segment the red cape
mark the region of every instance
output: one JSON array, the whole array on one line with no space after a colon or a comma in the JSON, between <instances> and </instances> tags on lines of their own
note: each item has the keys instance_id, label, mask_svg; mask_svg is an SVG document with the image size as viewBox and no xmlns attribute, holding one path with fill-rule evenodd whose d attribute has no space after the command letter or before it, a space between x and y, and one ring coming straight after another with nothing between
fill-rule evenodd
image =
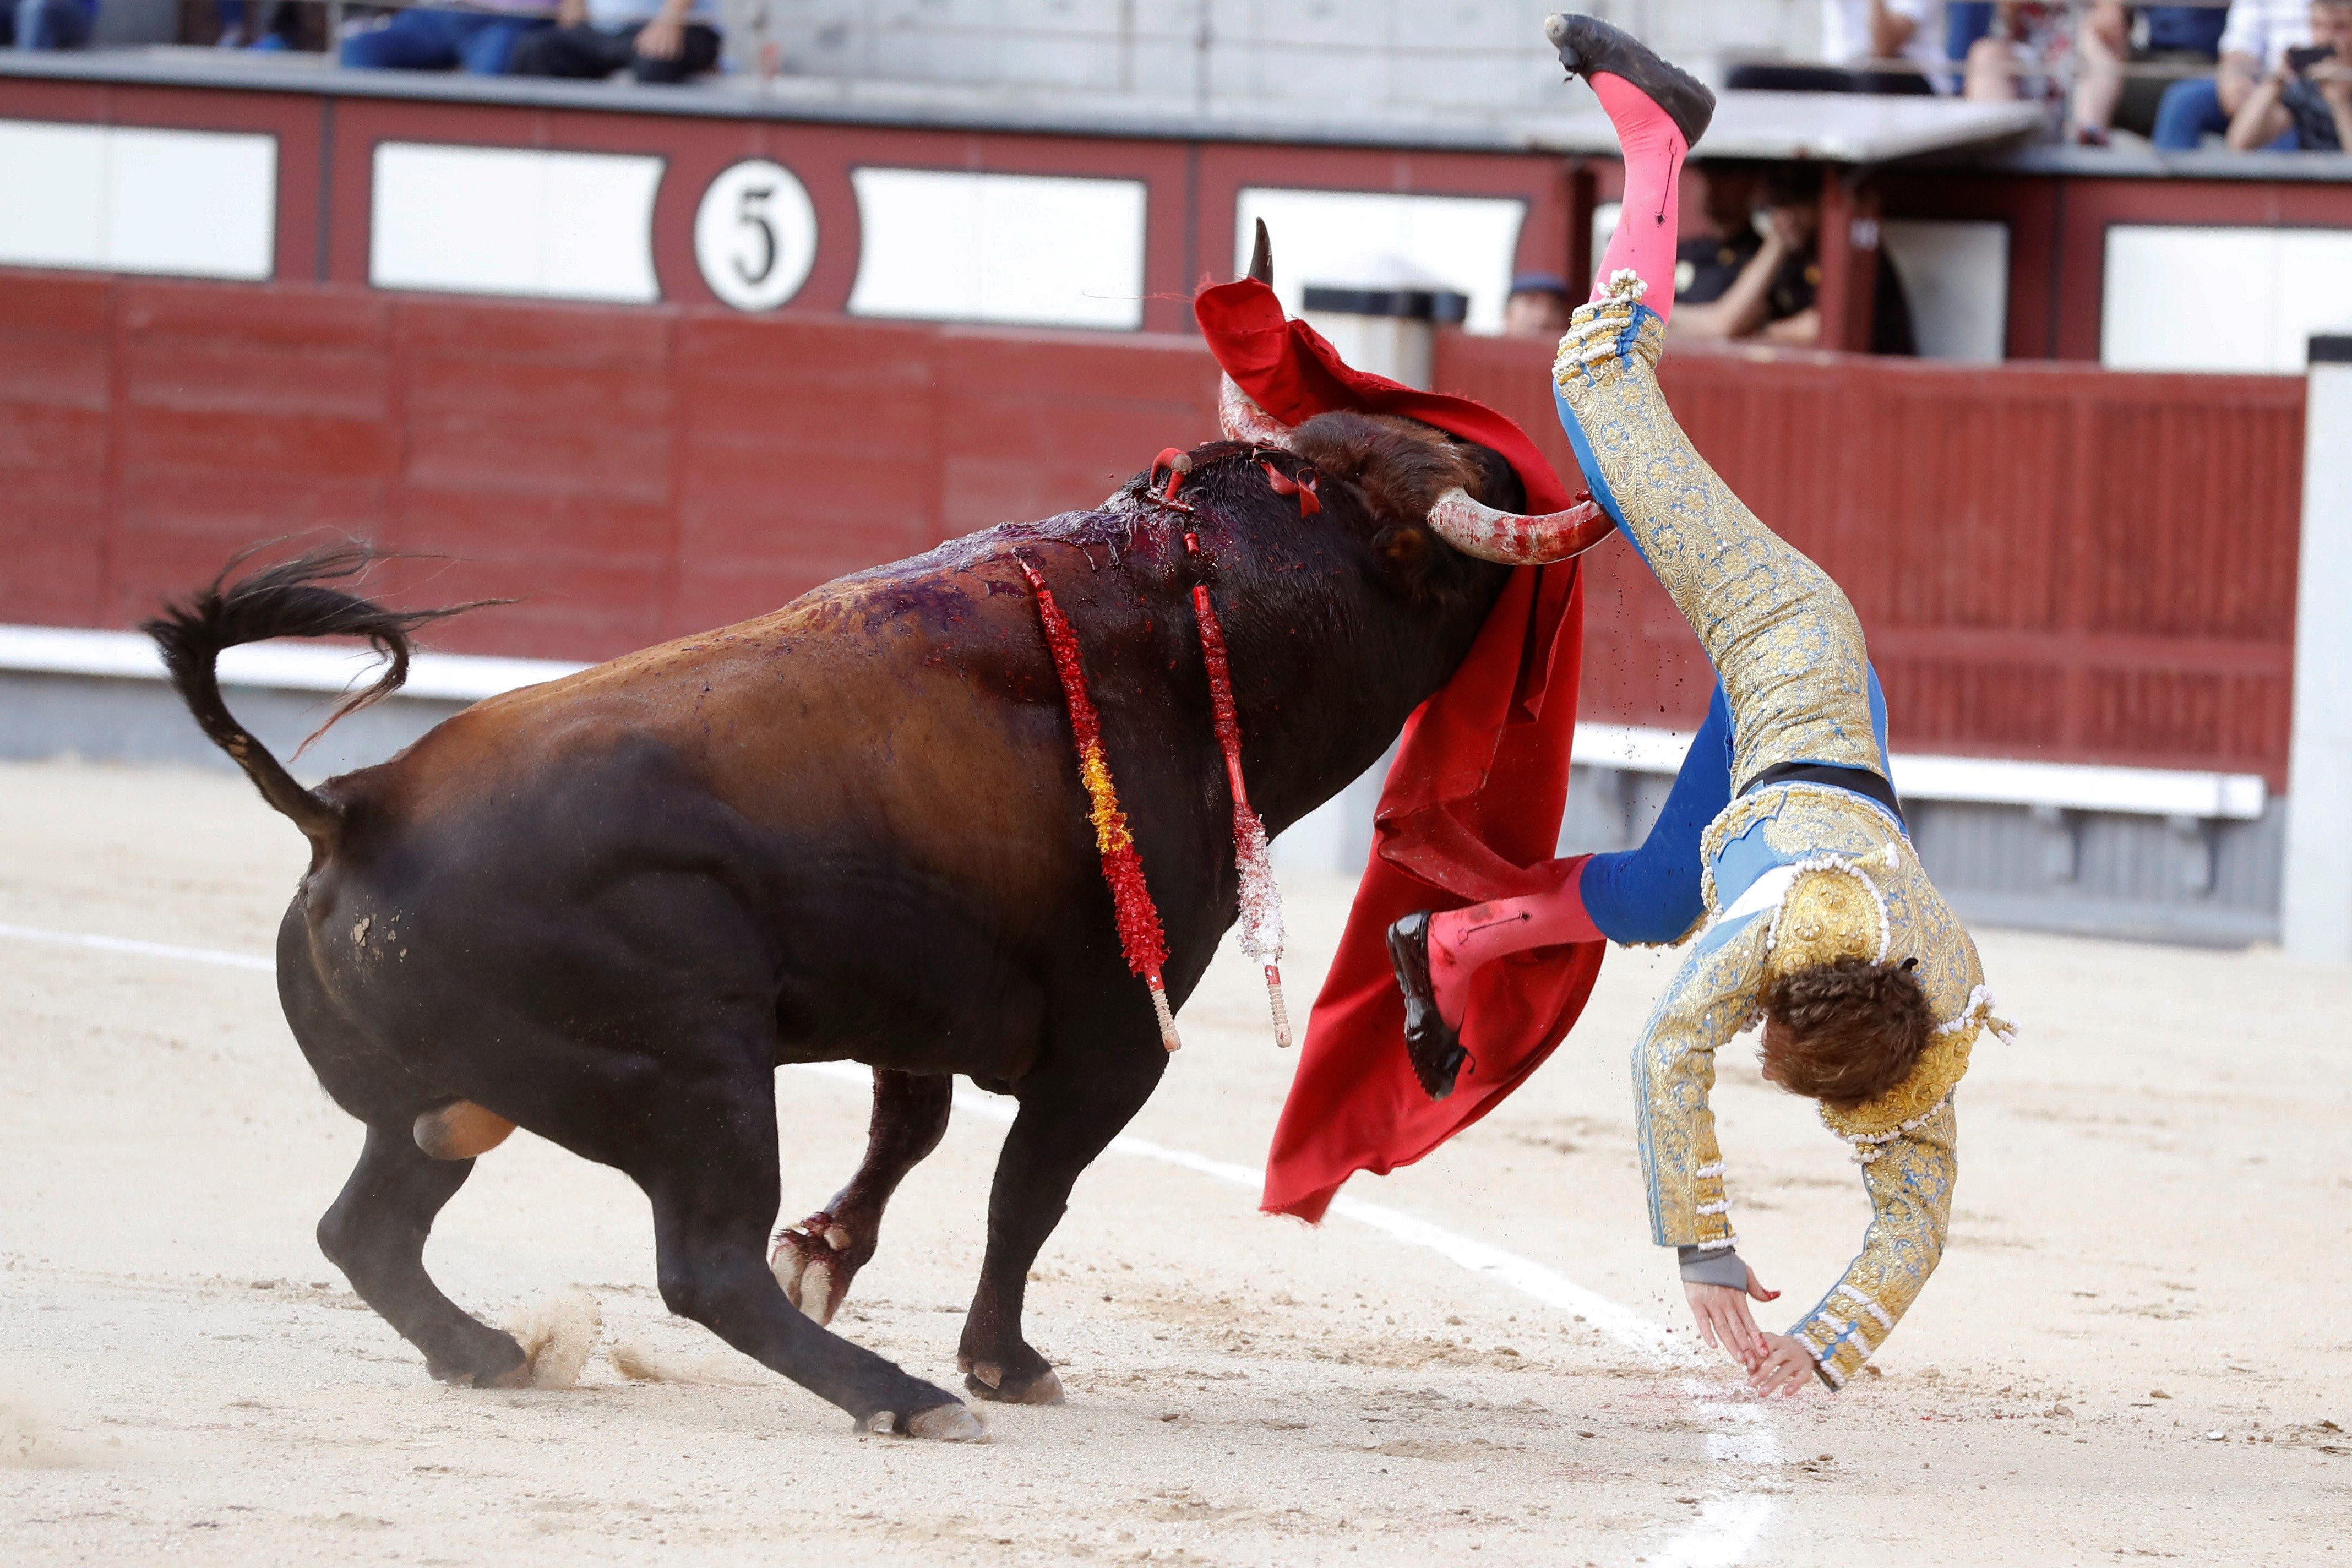
<instances>
[{"instance_id":1,"label":"red cape","mask_svg":"<svg viewBox=\"0 0 2352 1568\"><path fill-rule=\"evenodd\" d=\"M1317 1221L1349 1175L1413 1163L1487 1112L1549 1057L1580 1014L1600 968L1603 942L1542 949L1487 966L1475 979L1462 1037L1472 1057L1448 1100L1432 1103L1417 1086L1402 1042L1403 1007L1385 950L1385 929L1404 914L1549 890L1541 866L1553 859L1566 796L1580 667L1582 601L1580 566L1573 563L1515 572L1457 673L1409 720L1376 813L1375 842L1339 952L1311 1015L1299 1064L1268 1155L1263 1208ZM1422 391L1352 369L1306 323L1286 320L1270 287L1247 279L1202 290L1194 310L1211 350L1227 374L1267 413L1287 424L1339 409L1407 416L1496 450L1518 472L1533 511L1559 510L1572 499L1532 442L1509 418L1473 400Z\"/></svg>"}]
</instances>

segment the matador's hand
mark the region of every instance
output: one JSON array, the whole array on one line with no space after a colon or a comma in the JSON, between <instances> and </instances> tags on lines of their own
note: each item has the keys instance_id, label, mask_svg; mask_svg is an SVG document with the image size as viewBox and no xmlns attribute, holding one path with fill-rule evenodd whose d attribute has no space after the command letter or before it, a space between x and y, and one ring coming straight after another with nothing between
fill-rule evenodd
<instances>
[{"instance_id":1,"label":"matador's hand","mask_svg":"<svg viewBox=\"0 0 2352 1568\"><path fill-rule=\"evenodd\" d=\"M1796 1395L1817 1378L1814 1360L1803 1342L1790 1336L1767 1333L1762 1336L1768 1352L1760 1363L1750 1368L1749 1380L1752 1392L1768 1398L1775 1394Z\"/></svg>"},{"instance_id":2,"label":"matador's hand","mask_svg":"<svg viewBox=\"0 0 2352 1568\"><path fill-rule=\"evenodd\" d=\"M1753 1375L1769 1352L1765 1335L1757 1328L1748 1305L1748 1297L1765 1302L1778 1299L1779 1292L1767 1289L1749 1268L1745 1289L1685 1281L1685 1294L1707 1347L1723 1349Z\"/></svg>"}]
</instances>

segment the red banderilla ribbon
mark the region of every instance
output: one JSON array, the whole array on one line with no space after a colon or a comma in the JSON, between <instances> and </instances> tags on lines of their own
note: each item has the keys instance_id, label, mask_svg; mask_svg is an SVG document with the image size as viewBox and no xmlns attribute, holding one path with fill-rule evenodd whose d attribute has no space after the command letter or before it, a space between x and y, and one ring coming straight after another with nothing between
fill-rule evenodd
<instances>
[{"instance_id":1,"label":"red banderilla ribbon","mask_svg":"<svg viewBox=\"0 0 2352 1568\"><path fill-rule=\"evenodd\" d=\"M1040 574L1025 558L1014 557L1031 587L1048 647L1065 695L1082 784L1089 798L1089 812L1104 876L1113 897L1116 924L1128 966L1147 983L1164 1048L1174 1052L1181 1045L1162 974L1168 954L1162 924L1146 883L1139 854L1118 797L1101 736L1099 719L1086 685L1075 632Z\"/></svg>"},{"instance_id":2,"label":"red banderilla ribbon","mask_svg":"<svg viewBox=\"0 0 2352 1568\"><path fill-rule=\"evenodd\" d=\"M1213 729L1227 772L1233 805L1233 837L1240 887L1241 945L1264 969L1277 1047L1289 1047L1293 1037L1279 971L1284 935L1279 893L1272 870L1265 827L1248 801L1241 755L1242 735L1232 689L1227 646L1206 585L1195 584L1192 595L1212 698ZM1189 552L1200 554L1198 536L1188 531L1184 539Z\"/></svg>"}]
</instances>

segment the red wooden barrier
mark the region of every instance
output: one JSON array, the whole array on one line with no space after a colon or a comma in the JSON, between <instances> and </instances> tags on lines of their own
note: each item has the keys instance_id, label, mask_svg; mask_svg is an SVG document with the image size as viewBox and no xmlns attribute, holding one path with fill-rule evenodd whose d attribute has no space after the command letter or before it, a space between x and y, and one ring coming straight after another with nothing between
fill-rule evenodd
<instances>
[{"instance_id":1,"label":"red wooden barrier","mask_svg":"<svg viewBox=\"0 0 2352 1568\"><path fill-rule=\"evenodd\" d=\"M2290 712L2305 395L2300 377L2127 374L2051 364L1965 366L1821 355L1675 352L1664 362L1664 382L1692 441L1760 517L1832 573L1855 602L1890 700L1896 748L1909 751L2251 771L2284 789ZM1589 557L1585 717L1695 728L1713 683L1694 637L1633 552L1612 542ZM1501 407L1534 434L1564 474L1573 462L1549 398L1548 344L1448 335L1439 349L1437 383Z\"/></svg>"},{"instance_id":2,"label":"red wooden barrier","mask_svg":"<svg viewBox=\"0 0 2352 1568\"><path fill-rule=\"evenodd\" d=\"M339 285L216 286L15 272L0 296L0 621L126 626L252 542L326 524L450 560L418 598L512 595L524 602L437 629L436 645L476 651L592 658L764 611L820 581L984 526L1096 502L1161 447L1213 433L1213 368L1193 340L892 325L815 315L751 318L694 307L578 307L383 294ZM2305 388L2295 378L2135 375L2047 365L1960 367L1827 357L1676 353L1667 361L1668 390L1698 446L1759 512L1840 578L1861 611L1906 750L2243 770L2284 786ZM1638 723L1694 725L1712 683L1689 632L1633 554L1612 543L1591 557L1585 715ZM1573 469L1547 396L1548 344L1447 335L1437 378L1514 414L1568 473Z\"/></svg>"},{"instance_id":3,"label":"red wooden barrier","mask_svg":"<svg viewBox=\"0 0 2352 1568\"><path fill-rule=\"evenodd\" d=\"M329 286L249 288L14 273L0 294L0 621L121 627L207 578L245 544L324 524L450 561L415 598L517 595L523 603L436 628L434 645L469 651L594 658L771 609L817 583L1001 521L1034 519L1099 500L1164 447L1214 436L1214 369L1195 341L879 324L660 307L639 310L445 300Z\"/></svg>"}]
</instances>

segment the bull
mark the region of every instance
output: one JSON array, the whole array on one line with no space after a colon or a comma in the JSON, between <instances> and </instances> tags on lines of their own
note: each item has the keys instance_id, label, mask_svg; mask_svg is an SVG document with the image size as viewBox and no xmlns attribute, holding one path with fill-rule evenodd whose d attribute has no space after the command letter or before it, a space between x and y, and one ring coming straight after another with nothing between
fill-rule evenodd
<instances>
[{"instance_id":1,"label":"bull","mask_svg":"<svg viewBox=\"0 0 2352 1568\"><path fill-rule=\"evenodd\" d=\"M1168 1062L1145 989L1126 970L1072 752L1068 718L1024 566L1040 574L1077 628L1107 747L1167 934L1169 996L1181 1005L1237 913L1232 816L1188 595L1204 576L1226 631L1252 802L1277 834L1361 774L1464 658L1507 574L1441 542L1432 508L1515 515L1525 493L1496 454L1404 420L1328 413L1286 431L1257 422L1188 453L1176 502L1155 468L1093 510L989 530L818 588L774 613L485 700L448 719L390 761L305 787L227 710L214 669L223 648L267 637L338 636L369 639L389 661L370 699L398 686L418 627L446 611L399 611L353 591L373 552L340 544L209 586L147 624L197 722L310 841L310 859L277 936L278 990L293 1036L327 1093L366 1129L358 1163L317 1229L322 1252L443 1381L480 1387L528 1382L525 1349L442 1295L422 1264L426 1235L478 1157L516 1124L630 1176L650 1200L664 1303L876 1431L967 1439L983 1429L962 1401L824 1326L875 1242L890 1189L945 1131L954 1073L1020 1102L993 1177L983 1264L958 1349L967 1393L983 1400L1053 1403L1060 1385L1023 1332L1024 1284L1078 1175L1146 1102ZM781 1191L776 1068L843 1058L874 1069L873 1130L866 1162L835 1203L769 1261Z\"/></svg>"}]
</instances>

